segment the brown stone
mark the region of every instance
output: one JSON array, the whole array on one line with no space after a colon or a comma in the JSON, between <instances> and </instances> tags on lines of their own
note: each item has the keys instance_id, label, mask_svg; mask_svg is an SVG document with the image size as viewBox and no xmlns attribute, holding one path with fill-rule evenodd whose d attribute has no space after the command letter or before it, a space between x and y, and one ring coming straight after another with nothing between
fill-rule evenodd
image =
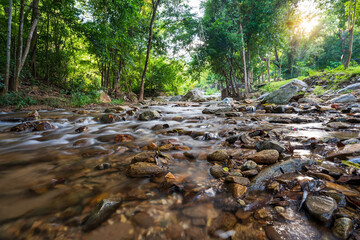
<instances>
[{"instance_id":1,"label":"brown stone","mask_svg":"<svg viewBox=\"0 0 360 240\"><path fill-rule=\"evenodd\" d=\"M248 159L252 160L258 164L272 164L276 163L279 157L279 152L276 150L263 150L263 151L255 153L255 154L249 156Z\"/></svg>"}]
</instances>

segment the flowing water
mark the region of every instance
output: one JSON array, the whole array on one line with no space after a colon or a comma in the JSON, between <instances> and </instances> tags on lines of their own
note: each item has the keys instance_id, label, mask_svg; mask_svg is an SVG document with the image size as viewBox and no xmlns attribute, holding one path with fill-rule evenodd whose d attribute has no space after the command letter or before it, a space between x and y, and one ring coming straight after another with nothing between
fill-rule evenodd
<instances>
[{"instance_id":1,"label":"flowing water","mask_svg":"<svg viewBox=\"0 0 360 240\"><path fill-rule=\"evenodd\" d=\"M266 192L250 192L244 200L246 206L243 210L234 208L234 199L225 189L222 181L214 179L208 172L213 164L206 161L206 156L215 150L224 147L224 140L231 135L258 130L270 131L274 130L295 147L294 156L301 158L312 157L310 150L303 147L303 142L311 138L322 139L338 138L342 139L359 138L359 132L348 131L328 132L320 121L297 124L271 123L272 119L297 117L291 114L274 114L250 113L240 117L227 118L223 116L205 115L201 112L208 103L185 106L173 105L151 106L150 109L158 110L162 115L161 119L150 121L137 121L136 114L132 116L122 113L126 120L108 124L101 124L97 119L105 113L103 108L90 109L90 113L83 115L64 110L52 111L40 111L41 119L50 122L55 128L46 131L24 132L9 132L10 128L20 123L15 120L24 118L27 113L0 113L0 239L217 239L231 236L235 239L267 239L265 232L267 227L281 231L291 239L334 239L328 228L311 220L303 210L299 212L295 209L289 208L291 220L280 219L270 208L271 216L263 218L252 215L256 210L269 206L272 195ZM126 169L135 155L143 151L143 147L153 142L159 146L170 142L176 145L186 146L187 151L176 150L162 151L171 157L167 166L167 171L177 178L175 184L171 185L163 176L148 178L131 178L126 176ZM122 199L122 203L109 219L90 232L83 232L81 226L83 221L102 199ZM135 140L118 144L113 139L119 134L128 134L134 136ZM253 149L229 147L234 155L253 153ZM152 130L153 126L167 124L170 128L159 130ZM292 201L297 201L302 198L301 193L287 197ZM76 133L75 130L83 126L88 126L88 132ZM99 170L96 167L103 163L108 163L109 169ZM237 226L228 228L226 224L235 225L231 221L237 221Z\"/></svg>"}]
</instances>

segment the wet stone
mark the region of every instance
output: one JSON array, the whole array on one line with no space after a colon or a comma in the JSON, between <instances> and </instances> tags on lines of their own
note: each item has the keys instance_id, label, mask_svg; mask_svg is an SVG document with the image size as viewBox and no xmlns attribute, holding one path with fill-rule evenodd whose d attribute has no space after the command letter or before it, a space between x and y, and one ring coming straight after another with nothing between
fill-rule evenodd
<instances>
[{"instance_id":1,"label":"wet stone","mask_svg":"<svg viewBox=\"0 0 360 240\"><path fill-rule=\"evenodd\" d=\"M158 112L154 110L147 110L143 112L139 115L139 120L142 121L148 121L158 119L160 118L160 116L159 112Z\"/></svg>"},{"instance_id":2,"label":"wet stone","mask_svg":"<svg viewBox=\"0 0 360 240\"><path fill-rule=\"evenodd\" d=\"M242 175L245 177L252 177L257 175L258 173L259 172L255 169L250 169L252 170L242 171Z\"/></svg>"},{"instance_id":3,"label":"wet stone","mask_svg":"<svg viewBox=\"0 0 360 240\"><path fill-rule=\"evenodd\" d=\"M247 187L237 183L233 183L229 184L230 191L231 191L234 198L240 198L244 197L247 192Z\"/></svg>"},{"instance_id":4,"label":"wet stone","mask_svg":"<svg viewBox=\"0 0 360 240\"><path fill-rule=\"evenodd\" d=\"M148 228L154 225L155 224L154 220L148 213L144 212L139 212L134 215L133 219L132 219L134 223L135 223L139 226L143 228Z\"/></svg>"},{"instance_id":5,"label":"wet stone","mask_svg":"<svg viewBox=\"0 0 360 240\"><path fill-rule=\"evenodd\" d=\"M97 227L108 218L112 215L112 213L116 211L116 210L119 206L121 202L119 201L114 201L106 199L103 199L97 206L89 216L84 222L82 227L84 231L89 231Z\"/></svg>"},{"instance_id":6,"label":"wet stone","mask_svg":"<svg viewBox=\"0 0 360 240\"><path fill-rule=\"evenodd\" d=\"M86 132L84 133L88 132L88 127L87 126L83 126L78 128L74 131L77 133L79 133Z\"/></svg>"},{"instance_id":7,"label":"wet stone","mask_svg":"<svg viewBox=\"0 0 360 240\"><path fill-rule=\"evenodd\" d=\"M305 205L307 209L310 214L311 215L317 219L323 222L327 222L331 220L333 213L336 209L337 205L336 201L332 198L327 196L310 196L305 200Z\"/></svg>"},{"instance_id":8,"label":"wet stone","mask_svg":"<svg viewBox=\"0 0 360 240\"><path fill-rule=\"evenodd\" d=\"M247 157L247 158L252 160L258 164L272 164L276 163L279 157L279 152L276 150L263 150Z\"/></svg>"},{"instance_id":9,"label":"wet stone","mask_svg":"<svg viewBox=\"0 0 360 240\"><path fill-rule=\"evenodd\" d=\"M256 219L266 219L268 220L272 218L272 215L269 209L267 208L262 208L258 210L254 213L255 220Z\"/></svg>"},{"instance_id":10,"label":"wet stone","mask_svg":"<svg viewBox=\"0 0 360 240\"><path fill-rule=\"evenodd\" d=\"M207 160L210 161L221 162L226 160L230 157L229 156L225 150L218 150L212 153L207 156Z\"/></svg>"},{"instance_id":11,"label":"wet stone","mask_svg":"<svg viewBox=\"0 0 360 240\"><path fill-rule=\"evenodd\" d=\"M332 123L328 123L327 126L331 128L338 129L346 129L351 127L351 125L346 123L340 122L330 122Z\"/></svg>"},{"instance_id":12,"label":"wet stone","mask_svg":"<svg viewBox=\"0 0 360 240\"><path fill-rule=\"evenodd\" d=\"M164 172L164 169L160 167L155 164L146 162L136 162L138 163L131 164L128 169L127 172L127 176L132 177L148 177L150 176L159 174Z\"/></svg>"},{"instance_id":13,"label":"wet stone","mask_svg":"<svg viewBox=\"0 0 360 240\"><path fill-rule=\"evenodd\" d=\"M269 150L274 149L272 150L277 150L280 154L286 150L285 146L282 144L273 140L267 140L269 141L258 142L260 143L256 144L256 150L259 151L265 150Z\"/></svg>"},{"instance_id":14,"label":"wet stone","mask_svg":"<svg viewBox=\"0 0 360 240\"><path fill-rule=\"evenodd\" d=\"M209 233L212 235L214 235L216 231L220 229L220 230L227 231L232 229L237 222L237 220L233 213L226 212L221 212L217 218L213 220L211 225L209 229Z\"/></svg>"},{"instance_id":15,"label":"wet stone","mask_svg":"<svg viewBox=\"0 0 360 240\"><path fill-rule=\"evenodd\" d=\"M237 183L243 185L248 185L250 184L250 180L248 178L236 176L227 176L225 179L226 182L233 183Z\"/></svg>"},{"instance_id":16,"label":"wet stone","mask_svg":"<svg viewBox=\"0 0 360 240\"><path fill-rule=\"evenodd\" d=\"M120 121L122 119L119 116L111 114L107 114L103 115L100 119L100 122L104 124L108 124Z\"/></svg>"},{"instance_id":17,"label":"wet stone","mask_svg":"<svg viewBox=\"0 0 360 240\"><path fill-rule=\"evenodd\" d=\"M247 161L242 165L241 169L245 171L248 170L252 170L257 168L257 163L251 160L248 161Z\"/></svg>"},{"instance_id":18,"label":"wet stone","mask_svg":"<svg viewBox=\"0 0 360 240\"><path fill-rule=\"evenodd\" d=\"M210 174L215 178L220 178L224 176L225 174L225 172L222 167L218 165L215 165L211 167L210 170Z\"/></svg>"},{"instance_id":19,"label":"wet stone","mask_svg":"<svg viewBox=\"0 0 360 240\"><path fill-rule=\"evenodd\" d=\"M326 192L326 195L332 198L336 201L338 206L345 206L346 204L346 196L343 194L336 192Z\"/></svg>"},{"instance_id":20,"label":"wet stone","mask_svg":"<svg viewBox=\"0 0 360 240\"><path fill-rule=\"evenodd\" d=\"M333 234L338 238L344 240L348 239L349 236L354 227L353 221L351 219L347 218L338 218L340 219L336 219L334 225L332 229Z\"/></svg>"}]
</instances>

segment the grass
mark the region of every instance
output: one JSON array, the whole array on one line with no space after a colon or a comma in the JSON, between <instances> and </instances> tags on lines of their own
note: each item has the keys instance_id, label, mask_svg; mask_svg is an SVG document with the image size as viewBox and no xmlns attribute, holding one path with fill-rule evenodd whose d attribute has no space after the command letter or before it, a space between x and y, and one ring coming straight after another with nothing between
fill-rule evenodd
<instances>
[{"instance_id":1,"label":"grass","mask_svg":"<svg viewBox=\"0 0 360 240\"><path fill-rule=\"evenodd\" d=\"M21 109L25 107L27 107L31 105L35 105L39 103L38 102L35 98L30 97L25 94L21 92L13 92L5 94L5 96L0 96L0 105L1 107L10 106L16 106L17 109Z\"/></svg>"},{"instance_id":2,"label":"grass","mask_svg":"<svg viewBox=\"0 0 360 240\"><path fill-rule=\"evenodd\" d=\"M112 99L111 102L111 104L116 105L122 105L124 101L125 100L119 99Z\"/></svg>"},{"instance_id":3,"label":"grass","mask_svg":"<svg viewBox=\"0 0 360 240\"><path fill-rule=\"evenodd\" d=\"M292 81L294 79L289 79L291 80L286 80L275 82L271 82L260 88L261 91L264 92L272 92L277 90L282 86Z\"/></svg>"}]
</instances>

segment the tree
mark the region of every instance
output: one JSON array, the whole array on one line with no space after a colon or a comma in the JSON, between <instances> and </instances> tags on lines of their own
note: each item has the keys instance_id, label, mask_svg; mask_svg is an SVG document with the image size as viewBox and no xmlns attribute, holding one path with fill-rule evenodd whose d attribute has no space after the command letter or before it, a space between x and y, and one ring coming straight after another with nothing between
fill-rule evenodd
<instances>
[{"instance_id":1,"label":"tree","mask_svg":"<svg viewBox=\"0 0 360 240\"><path fill-rule=\"evenodd\" d=\"M7 35L6 52L6 73L4 83L5 86L4 87L3 94L6 94L8 91L9 85L10 71L10 67L11 43L11 33L12 15L12 0L9 0L8 17Z\"/></svg>"},{"instance_id":2,"label":"tree","mask_svg":"<svg viewBox=\"0 0 360 240\"><path fill-rule=\"evenodd\" d=\"M358 17L357 16L357 10L358 12L357 5L357 0L350 0L352 1L348 1L346 4L348 7L348 24L349 40L349 44L347 56L346 61L344 65L345 70L346 69L349 67L351 60L353 48L353 38L355 29L355 25Z\"/></svg>"},{"instance_id":3,"label":"tree","mask_svg":"<svg viewBox=\"0 0 360 240\"><path fill-rule=\"evenodd\" d=\"M152 10L153 8L152 15L149 30L149 35L147 49L145 64L143 72L141 79L140 93L139 97L139 101L143 101L144 97L144 86L146 74L147 69L150 55L151 46L153 35L153 26L154 22L157 12L157 10L161 0L152 0Z\"/></svg>"}]
</instances>

